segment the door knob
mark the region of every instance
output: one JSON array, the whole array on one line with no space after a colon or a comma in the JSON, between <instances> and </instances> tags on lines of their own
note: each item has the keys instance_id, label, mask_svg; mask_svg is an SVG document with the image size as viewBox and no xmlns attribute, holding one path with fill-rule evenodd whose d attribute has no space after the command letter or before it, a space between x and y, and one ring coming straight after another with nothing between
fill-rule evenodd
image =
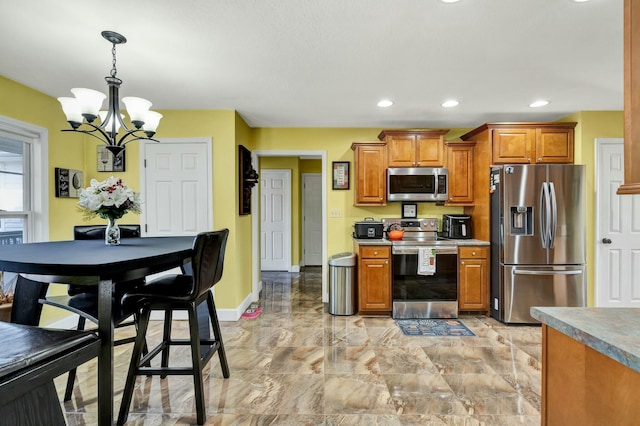
<instances>
[{"instance_id":1,"label":"door knob","mask_svg":"<svg viewBox=\"0 0 640 426\"><path fill-rule=\"evenodd\" d=\"M610 244L612 243L611 239L607 238L603 238L602 241L603 244Z\"/></svg>"}]
</instances>

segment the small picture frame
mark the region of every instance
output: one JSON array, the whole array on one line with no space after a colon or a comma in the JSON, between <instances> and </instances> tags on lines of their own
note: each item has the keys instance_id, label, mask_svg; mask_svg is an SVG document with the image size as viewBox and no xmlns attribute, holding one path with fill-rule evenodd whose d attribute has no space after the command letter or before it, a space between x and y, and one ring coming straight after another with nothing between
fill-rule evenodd
<instances>
[{"instance_id":1,"label":"small picture frame","mask_svg":"<svg viewBox=\"0 0 640 426\"><path fill-rule=\"evenodd\" d=\"M417 218L417 203L402 202L402 218Z\"/></svg>"},{"instance_id":2,"label":"small picture frame","mask_svg":"<svg viewBox=\"0 0 640 426\"><path fill-rule=\"evenodd\" d=\"M78 170L62 168L55 168L55 196L62 198L79 198L80 192L84 187L83 172Z\"/></svg>"},{"instance_id":3,"label":"small picture frame","mask_svg":"<svg viewBox=\"0 0 640 426\"><path fill-rule=\"evenodd\" d=\"M102 172L125 172L125 150L122 150L118 156L114 156L112 152L107 149L105 145L98 145L97 150L97 171Z\"/></svg>"},{"instance_id":4,"label":"small picture frame","mask_svg":"<svg viewBox=\"0 0 640 426\"><path fill-rule=\"evenodd\" d=\"M348 190L350 181L349 174L350 162L332 162L332 190Z\"/></svg>"}]
</instances>

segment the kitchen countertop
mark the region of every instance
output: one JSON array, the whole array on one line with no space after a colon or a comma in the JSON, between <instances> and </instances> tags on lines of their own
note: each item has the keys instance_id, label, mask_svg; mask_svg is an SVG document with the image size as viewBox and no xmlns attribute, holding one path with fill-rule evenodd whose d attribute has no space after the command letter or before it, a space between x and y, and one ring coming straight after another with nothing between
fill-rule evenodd
<instances>
[{"instance_id":1,"label":"kitchen countertop","mask_svg":"<svg viewBox=\"0 0 640 426\"><path fill-rule=\"evenodd\" d=\"M491 242L481 240L471 239L464 240L447 240L455 242L459 246L489 246ZM355 242L360 245L390 245L393 243L386 239L362 239L354 238Z\"/></svg>"},{"instance_id":2,"label":"kitchen countertop","mask_svg":"<svg viewBox=\"0 0 640 426\"><path fill-rule=\"evenodd\" d=\"M531 315L536 319L600 353L613 359L637 372L640 372L640 308L581 308L559 307L531 307Z\"/></svg>"}]
</instances>

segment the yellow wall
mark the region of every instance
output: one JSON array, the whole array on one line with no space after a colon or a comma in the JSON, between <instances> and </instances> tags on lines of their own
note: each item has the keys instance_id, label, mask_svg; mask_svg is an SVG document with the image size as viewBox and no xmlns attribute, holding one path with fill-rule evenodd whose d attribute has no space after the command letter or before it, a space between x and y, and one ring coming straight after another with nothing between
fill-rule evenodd
<instances>
[{"instance_id":1,"label":"yellow wall","mask_svg":"<svg viewBox=\"0 0 640 426\"><path fill-rule=\"evenodd\" d=\"M623 111L582 111L563 118L558 121L578 121L575 131L575 164L586 164L586 186L587 198L586 202L587 262L588 302L589 307L594 305L595 269L596 262L595 255L595 249L597 237L595 233L596 190L595 183L595 138L623 138L624 128Z\"/></svg>"},{"instance_id":2,"label":"yellow wall","mask_svg":"<svg viewBox=\"0 0 640 426\"><path fill-rule=\"evenodd\" d=\"M338 209L342 211L342 217L327 217L327 252L329 256L336 253L353 250L353 245L351 236L353 232L353 223L367 217L373 217L377 219L384 217L397 217L401 215L400 207L402 203L392 203L384 207L357 207L353 206L354 194L354 155L350 145L355 141L377 141L381 128L259 128L254 130L253 135L256 149L263 150L307 150L314 151L321 150L327 152L327 168L325 177L327 188L327 210ZM331 190L331 165L332 161L349 161L351 166L350 173L350 190ZM445 213L462 213L462 208L437 206L433 203L420 203L418 207L418 215L440 217ZM452 129L446 137L447 141L465 133L468 129Z\"/></svg>"},{"instance_id":3,"label":"yellow wall","mask_svg":"<svg viewBox=\"0 0 640 426\"><path fill-rule=\"evenodd\" d=\"M328 218L328 241L327 254L331 254L352 249L351 235L354 222L370 216L377 218L400 215L400 203L391 203L387 207L353 207L354 181L352 142L376 140L381 128L250 128L235 111L193 110L164 110L157 138L207 137L213 140L213 207L215 228L229 227L231 234L228 245L223 279L216 289L217 303L220 308L236 308L251 293L251 215L238 216L238 204L237 147L240 143L251 150L322 150L327 152L327 170L325 170L328 210L340 209L343 217ZM109 174L96 172L96 143L83 135L59 132L67 126L58 102L53 98L0 76L0 114L49 129L49 224L51 240L70 239L73 226L82 223L82 215L76 208L77 199L63 199L54 197L54 167L60 167L84 170L86 186L91 178L104 179ZM594 138L599 137L623 137L623 115L621 111L584 111L565 117L561 121L577 121L576 136L576 163L587 164L588 211L587 215L588 251L589 303L593 304L594 232ZM130 187L139 188L139 163L137 141L128 145L125 172L119 174ZM348 161L351 165L349 190L331 190L331 165L332 161ZM296 201L300 199L299 172L320 172L320 161L311 162L287 160L295 164L297 186L292 195ZM418 215L439 217L444 213L460 213L462 208L444 208L431 203L420 203ZM300 257L300 229L299 202L295 202L297 236L292 243L292 253L299 263ZM447 140L456 139L471 128L452 129L446 136ZM139 223L139 217L129 215L122 219L129 223ZM252 214L257 214L257 206L252 206ZM232 175L234 184L230 185Z\"/></svg>"}]
</instances>

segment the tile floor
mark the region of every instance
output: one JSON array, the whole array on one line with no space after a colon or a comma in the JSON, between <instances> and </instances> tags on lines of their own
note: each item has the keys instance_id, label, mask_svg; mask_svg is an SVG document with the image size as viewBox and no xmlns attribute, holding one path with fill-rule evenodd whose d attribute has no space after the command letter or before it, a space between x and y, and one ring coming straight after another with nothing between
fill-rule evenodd
<instances>
[{"instance_id":1,"label":"tile floor","mask_svg":"<svg viewBox=\"0 0 640 426\"><path fill-rule=\"evenodd\" d=\"M478 337L405 337L392 319L354 316L334 316L325 312L321 297L321 268L309 268L305 273L263 273L263 288L260 301L263 311L257 318L221 323L231 374L229 379L223 380L218 360L215 355L206 372L207 425L540 425L541 362L541 339L540 326L506 326L485 316L461 316L462 320ZM192 384L189 377L171 377L161 380L157 377L139 378L127 425L178 425L195 424ZM92 425L96 423L95 365L93 361L81 366L73 400L63 405L69 425ZM130 347L116 347L115 408L117 412L124 383ZM186 331L185 321L174 323L175 334ZM55 380L61 397L66 375ZM188 359L187 353L181 354L175 352L174 359ZM160 326L154 323L154 332L159 336Z\"/></svg>"}]
</instances>

